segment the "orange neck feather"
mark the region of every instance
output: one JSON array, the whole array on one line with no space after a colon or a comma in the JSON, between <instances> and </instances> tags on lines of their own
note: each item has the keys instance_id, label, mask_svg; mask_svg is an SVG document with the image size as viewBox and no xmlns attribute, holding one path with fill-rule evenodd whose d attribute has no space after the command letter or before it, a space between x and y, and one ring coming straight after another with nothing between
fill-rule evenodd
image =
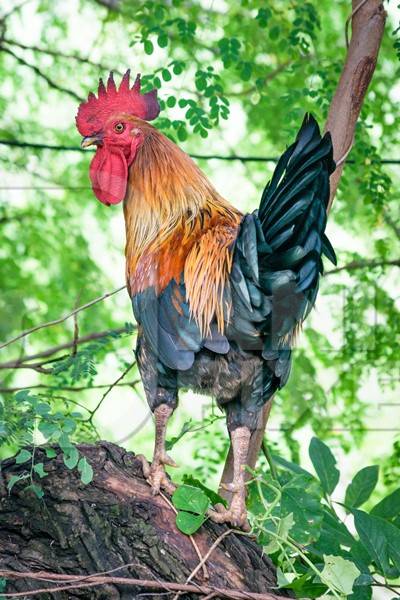
<instances>
[{"instance_id":1,"label":"orange neck feather","mask_svg":"<svg viewBox=\"0 0 400 600\"><path fill-rule=\"evenodd\" d=\"M146 124L145 138L129 171L128 190L124 205L124 211L126 227L126 259L128 288L132 295L152 286L160 293L173 278L179 281L185 266L185 261L192 248L203 234L212 228L224 226L235 232L241 220L241 214L219 195L205 176L188 155L183 152L171 141L150 125ZM230 246L234 239L231 235Z\"/></svg>"}]
</instances>

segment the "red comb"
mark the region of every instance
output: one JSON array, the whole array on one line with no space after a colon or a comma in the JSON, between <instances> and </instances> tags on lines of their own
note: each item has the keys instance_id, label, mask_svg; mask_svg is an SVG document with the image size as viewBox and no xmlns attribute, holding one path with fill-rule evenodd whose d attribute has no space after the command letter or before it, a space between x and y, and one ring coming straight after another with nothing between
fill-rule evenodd
<instances>
[{"instance_id":1,"label":"red comb","mask_svg":"<svg viewBox=\"0 0 400 600\"><path fill-rule=\"evenodd\" d=\"M117 90L114 80L112 71L105 86L101 78L98 89L98 98L91 91L88 96L88 100L79 106L76 118L76 124L78 129L82 136L92 135L100 131L110 116L115 113L125 113L136 116L145 120L153 120L158 116L160 109L157 97L157 90L155 89L145 94L140 93L141 85L140 74L137 75L133 86L130 89L130 70L128 69L122 79L119 87Z\"/></svg>"}]
</instances>

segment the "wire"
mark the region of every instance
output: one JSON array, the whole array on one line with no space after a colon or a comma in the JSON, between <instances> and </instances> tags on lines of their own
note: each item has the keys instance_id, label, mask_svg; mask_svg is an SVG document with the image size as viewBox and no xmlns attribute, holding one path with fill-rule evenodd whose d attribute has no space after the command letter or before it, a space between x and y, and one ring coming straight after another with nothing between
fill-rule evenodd
<instances>
[{"instance_id":1,"label":"wire","mask_svg":"<svg viewBox=\"0 0 400 600\"><path fill-rule=\"evenodd\" d=\"M56 145L21 141L0 139L0 145L24 148L31 148L41 150L63 151L82 152L86 152L89 151L78 146L60 145ZM250 162L272 162L276 163L278 161L278 157L255 156L235 155L201 154L193 154L195 153L189 155L194 159L231 161ZM400 164L400 159L383 158L385 159L375 159L371 160L372 163L389 164ZM349 164L355 164L355 160L351 159L346 162Z\"/></svg>"}]
</instances>

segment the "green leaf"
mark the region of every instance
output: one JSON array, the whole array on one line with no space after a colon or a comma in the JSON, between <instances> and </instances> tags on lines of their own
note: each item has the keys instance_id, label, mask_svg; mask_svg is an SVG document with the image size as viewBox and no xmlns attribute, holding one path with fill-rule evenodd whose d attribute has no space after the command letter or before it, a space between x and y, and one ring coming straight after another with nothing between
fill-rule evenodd
<instances>
[{"instance_id":1,"label":"green leaf","mask_svg":"<svg viewBox=\"0 0 400 600\"><path fill-rule=\"evenodd\" d=\"M32 484L28 486L24 489L32 491L36 496L39 500L40 499L44 496L44 492L41 486L37 484Z\"/></svg>"},{"instance_id":2,"label":"green leaf","mask_svg":"<svg viewBox=\"0 0 400 600\"><path fill-rule=\"evenodd\" d=\"M24 449L22 449L15 458L16 464L21 464L28 461L32 458L32 456L31 452Z\"/></svg>"},{"instance_id":3,"label":"green leaf","mask_svg":"<svg viewBox=\"0 0 400 600\"><path fill-rule=\"evenodd\" d=\"M324 567L321 573L321 580L331 586L337 591L342 594L347 595L351 594L353 589L353 584L360 574L359 570L354 563L339 556L328 555L324 555Z\"/></svg>"},{"instance_id":4,"label":"green leaf","mask_svg":"<svg viewBox=\"0 0 400 600\"><path fill-rule=\"evenodd\" d=\"M70 440L70 439L67 433L63 432L60 436L58 442L60 447L63 452L63 453L68 454L74 446Z\"/></svg>"},{"instance_id":5,"label":"green leaf","mask_svg":"<svg viewBox=\"0 0 400 600\"><path fill-rule=\"evenodd\" d=\"M323 518L320 536L312 548L316 549L320 554L326 554L333 553L338 555L342 553L341 547L351 547L355 542L355 540L344 524L339 519L336 514L327 507L323 507Z\"/></svg>"},{"instance_id":6,"label":"green leaf","mask_svg":"<svg viewBox=\"0 0 400 600\"><path fill-rule=\"evenodd\" d=\"M13 475L8 482L7 487L9 493L11 493L11 491L16 483L25 479L29 478L29 473L26 472L21 474L15 475Z\"/></svg>"},{"instance_id":7,"label":"green leaf","mask_svg":"<svg viewBox=\"0 0 400 600\"><path fill-rule=\"evenodd\" d=\"M48 476L48 473L44 470L44 466L42 462L38 463L36 463L33 468L36 473L42 478Z\"/></svg>"},{"instance_id":8,"label":"green leaf","mask_svg":"<svg viewBox=\"0 0 400 600\"><path fill-rule=\"evenodd\" d=\"M396 518L400 515L400 488L399 488L384 498L372 509L370 514L376 516L389 520Z\"/></svg>"},{"instance_id":9,"label":"green leaf","mask_svg":"<svg viewBox=\"0 0 400 600\"><path fill-rule=\"evenodd\" d=\"M282 489L282 495L280 509L280 517L283 518L292 513L293 517L293 525L291 529L291 535L298 543L303 544L309 543L319 537L323 516L323 508L320 502L320 497L321 493L318 483L309 477L299 475L290 480Z\"/></svg>"},{"instance_id":10,"label":"green leaf","mask_svg":"<svg viewBox=\"0 0 400 600\"><path fill-rule=\"evenodd\" d=\"M191 535L197 531L206 520L204 514L195 515L195 514L183 511L178 511L176 518L176 524L179 530L183 533L187 535Z\"/></svg>"},{"instance_id":11,"label":"green leaf","mask_svg":"<svg viewBox=\"0 0 400 600\"><path fill-rule=\"evenodd\" d=\"M310 473L298 465L276 454L271 453L271 456L274 463L278 466L297 474L302 474L311 477L313 476Z\"/></svg>"},{"instance_id":12,"label":"green leaf","mask_svg":"<svg viewBox=\"0 0 400 600\"><path fill-rule=\"evenodd\" d=\"M93 470L90 464L87 460L86 457L83 457L79 460L78 465L78 470L81 474L81 480L85 485L90 483L92 481L93 477Z\"/></svg>"},{"instance_id":13,"label":"green leaf","mask_svg":"<svg viewBox=\"0 0 400 600\"><path fill-rule=\"evenodd\" d=\"M284 573L278 566L277 569L277 586L278 588L287 587L295 578L297 576L293 573Z\"/></svg>"},{"instance_id":14,"label":"green leaf","mask_svg":"<svg viewBox=\"0 0 400 600\"><path fill-rule=\"evenodd\" d=\"M36 409L36 413L40 416L47 416L50 412L51 408L50 407L47 403L41 402L37 404Z\"/></svg>"},{"instance_id":15,"label":"green leaf","mask_svg":"<svg viewBox=\"0 0 400 600\"><path fill-rule=\"evenodd\" d=\"M280 32L280 28L279 26L275 26L271 28L269 32L269 36L271 40L276 40L279 38Z\"/></svg>"},{"instance_id":16,"label":"green leaf","mask_svg":"<svg viewBox=\"0 0 400 600\"><path fill-rule=\"evenodd\" d=\"M165 34L161 34L158 38L157 40L158 44L161 48L165 48L168 44L168 36Z\"/></svg>"},{"instance_id":17,"label":"green leaf","mask_svg":"<svg viewBox=\"0 0 400 600\"><path fill-rule=\"evenodd\" d=\"M184 474L183 479L183 483L200 489L206 494L210 501L212 505L220 503L227 507L227 501L223 498L217 493L202 484L199 480L195 478L191 475Z\"/></svg>"},{"instance_id":18,"label":"green leaf","mask_svg":"<svg viewBox=\"0 0 400 600\"><path fill-rule=\"evenodd\" d=\"M354 523L361 542L371 558L375 563L380 572L385 576L389 578L394 578L400 576L400 529L381 518L371 515L356 509L352 511L354 518Z\"/></svg>"},{"instance_id":19,"label":"green leaf","mask_svg":"<svg viewBox=\"0 0 400 600\"><path fill-rule=\"evenodd\" d=\"M72 446L68 451L63 453L63 461L67 468L71 469L75 468L78 462L79 458L79 452L76 446Z\"/></svg>"},{"instance_id":20,"label":"green leaf","mask_svg":"<svg viewBox=\"0 0 400 600\"><path fill-rule=\"evenodd\" d=\"M57 456L57 455L56 451L52 448L45 448L46 457L49 458L53 458Z\"/></svg>"},{"instance_id":21,"label":"green leaf","mask_svg":"<svg viewBox=\"0 0 400 600\"><path fill-rule=\"evenodd\" d=\"M178 138L180 141L184 141L187 139L188 135L186 129L183 127L182 127L178 129L177 134Z\"/></svg>"},{"instance_id":22,"label":"green leaf","mask_svg":"<svg viewBox=\"0 0 400 600\"><path fill-rule=\"evenodd\" d=\"M60 434L60 429L58 425L57 424L46 421L41 421L38 426L39 431L43 434L47 441L48 440L52 437L56 438L56 434Z\"/></svg>"},{"instance_id":23,"label":"green leaf","mask_svg":"<svg viewBox=\"0 0 400 600\"><path fill-rule=\"evenodd\" d=\"M357 508L366 502L375 488L378 480L379 467L375 465L373 466L368 466L362 469L356 474L346 490L345 499L344 503L347 509Z\"/></svg>"},{"instance_id":24,"label":"green leaf","mask_svg":"<svg viewBox=\"0 0 400 600\"><path fill-rule=\"evenodd\" d=\"M339 470L336 467L336 460L330 449L322 441L315 437L313 437L309 447L309 455L322 486L325 493L329 495L334 491L339 480L340 474Z\"/></svg>"},{"instance_id":25,"label":"green leaf","mask_svg":"<svg viewBox=\"0 0 400 600\"><path fill-rule=\"evenodd\" d=\"M154 49L153 43L149 40L145 40L144 45L144 51L147 55L151 55L153 53Z\"/></svg>"},{"instance_id":26,"label":"green leaf","mask_svg":"<svg viewBox=\"0 0 400 600\"><path fill-rule=\"evenodd\" d=\"M172 501L176 509L180 510L189 511L199 515L204 515L209 506L209 499L203 491L197 487L184 484L184 485L178 487L172 497Z\"/></svg>"},{"instance_id":27,"label":"green leaf","mask_svg":"<svg viewBox=\"0 0 400 600\"><path fill-rule=\"evenodd\" d=\"M166 102L166 103L169 108L173 108L176 104L176 97L174 96L169 96Z\"/></svg>"}]
</instances>

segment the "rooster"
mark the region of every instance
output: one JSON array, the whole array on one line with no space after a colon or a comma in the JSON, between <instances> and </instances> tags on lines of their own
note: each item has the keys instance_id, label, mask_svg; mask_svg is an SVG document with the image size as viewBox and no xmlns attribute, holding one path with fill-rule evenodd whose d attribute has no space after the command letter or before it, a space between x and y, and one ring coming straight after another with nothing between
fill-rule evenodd
<instances>
[{"instance_id":1,"label":"rooster","mask_svg":"<svg viewBox=\"0 0 400 600\"><path fill-rule=\"evenodd\" d=\"M229 508L220 506L210 512L213 521L248 528L245 500L245 468L251 434L259 425L262 408L287 381L291 362L291 350L296 334L315 302L322 265L322 253L335 263L335 253L325 234L330 175L335 168L330 134L321 135L315 119L307 114L295 141L281 156L271 180L264 190L258 211L244 215L221 196L189 156L148 122L160 113L156 90L141 94L140 74L131 86L128 70L117 88L111 72L106 85L100 80L97 96L90 92L87 101L79 106L76 122L84 148L95 144L96 152L90 166L90 177L95 196L107 206L123 202L126 230L126 282L138 328L136 356L147 399L155 420L155 448L151 465L142 457L144 474L156 495L162 489L172 493L175 487L165 473L165 465L176 465L165 451L167 421L178 404L178 389L190 389L212 395L226 414L234 461L233 481L225 487L232 493Z\"/></svg>"}]
</instances>

